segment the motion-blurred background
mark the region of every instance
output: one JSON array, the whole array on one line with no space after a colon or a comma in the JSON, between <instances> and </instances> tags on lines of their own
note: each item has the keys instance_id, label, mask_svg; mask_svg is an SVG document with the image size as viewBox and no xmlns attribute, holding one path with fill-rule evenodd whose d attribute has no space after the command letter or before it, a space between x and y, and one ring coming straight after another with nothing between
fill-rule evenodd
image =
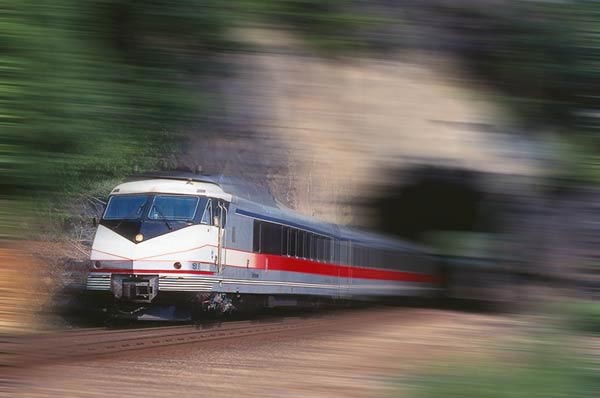
<instances>
[{"instance_id":1,"label":"motion-blurred background","mask_svg":"<svg viewBox=\"0 0 600 398\"><path fill-rule=\"evenodd\" d=\"M281 204L324 220L368 228L429 244L441 257L467 259L489 275L470 281L463 295L503 303L505 310L539 313L543 307L581 332L600 333L600 252L600 134L600 6L594 0L371 0L238 0L226 1L20 0L0 5L0 127L0 329L13 333L42 328L60 321L49 315L66 290L80 282L94 230L90 219L101 214L109 190L127 175L148 170L184 169L241 176L269 189ZM525 386L552 380L565 383L553 389L569 396L579 395L579 373L540 360L544 367ZM501 372L480 381L437 388L464 396L479 383L520 385Z\"/></svg>"}]
</instances>

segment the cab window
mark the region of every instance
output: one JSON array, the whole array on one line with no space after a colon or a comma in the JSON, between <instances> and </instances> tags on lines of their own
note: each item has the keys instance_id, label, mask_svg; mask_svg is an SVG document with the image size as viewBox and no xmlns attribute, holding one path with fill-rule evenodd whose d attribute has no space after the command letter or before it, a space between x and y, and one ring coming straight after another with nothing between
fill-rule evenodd
<instances>
[{"instance_id":1,"label":"cab window","mask_svg":"<svg viewBox=\"0 0 600 398\"><path fill-rule=\"evenodd\" d=\"M152 220L162 220L160 219L173 220L190 221L194 219L198 202L198 197L186 196L157 195L154 199L152 206L147 217Z\"/></svg>"},{"instance_id":2,"label":"cab window","mask_svg":"<svg viewBox=\"0 0 600 398\"><path fill-rule=\"evenodd\" d=\"M148 201L149 195L120 195L118 196L113 196L110 198L103 218L106 220L132 220L139 219L142 215L145 206Z\"/></svg>"},{"instance_id":3,"label":"cab window","mask_svg":"<svg viewBox=\"0 0 600 398\"><path fill-rule=\"evenodd\" d=\"M212 225L213 223L213 217L212 200L209 199L207 203L201 220L201 224Z\"/></svg>"}]
</instances>

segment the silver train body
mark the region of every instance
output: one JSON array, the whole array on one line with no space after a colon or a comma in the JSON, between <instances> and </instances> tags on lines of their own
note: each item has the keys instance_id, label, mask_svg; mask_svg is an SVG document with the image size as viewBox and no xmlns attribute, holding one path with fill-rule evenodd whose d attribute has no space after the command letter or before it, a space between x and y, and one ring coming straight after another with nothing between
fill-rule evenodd
<instances>
[{"instance_id":1,"label":"silver train body","mask_svg":"<svg viewBox=\"0 0 600 398\"><path fill-rule=\"evenodd\" d=\"M353 300L377 297L429 295L436 290L439 282L434 261L424 250L409 243L314 220L277 205L265 191L244 182L188 173L164 173L144 176L117 186L111 193L105 212L98 226L91 253L92 264L87 281L87 291L107 294L114 302L135 304L146 309L153 303L187 302L227 311L235 306L230 298L261 297L268 305L294 305L298 297Z\"/></svg>"}]
</instances>

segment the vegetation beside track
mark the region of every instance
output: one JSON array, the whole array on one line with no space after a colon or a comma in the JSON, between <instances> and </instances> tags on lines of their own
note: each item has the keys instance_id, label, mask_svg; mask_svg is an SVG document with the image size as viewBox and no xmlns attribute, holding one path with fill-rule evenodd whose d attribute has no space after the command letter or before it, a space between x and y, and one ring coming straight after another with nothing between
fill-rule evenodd
<instances>
[{"instance_id":1,"label":"vegetation beside track","mask_svg":"<svg viewBox=\"0 0 600 398\"><path fill-rule=\"evenodd\" d=\"M598 349L598 309L596 303L580 302L566 305L551 306L537 322L531 324L518 339L513 338L499 346L494 353L482 356L454 358L447 361L441 366L430 366L429 370L413 384L413 396L424 398L445 397L467 398L526 397L538 396L542 397L594 397L600 389L600 375L598 371L600 356ZM585 336L591 333L596 337Z\"/></svg>"}]
</instances>

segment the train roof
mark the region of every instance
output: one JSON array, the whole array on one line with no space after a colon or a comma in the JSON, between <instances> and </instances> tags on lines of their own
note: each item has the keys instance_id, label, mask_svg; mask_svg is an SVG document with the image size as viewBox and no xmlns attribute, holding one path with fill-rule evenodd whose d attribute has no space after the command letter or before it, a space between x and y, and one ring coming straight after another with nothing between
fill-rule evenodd
<instances>
[{"instance_id":1,"label":"train roof","mask_svg":"<svg viewBox=\"0 0 600 398\"><path fill-rule=\"evenodd\" d=\"M169 171L167 172L154 172L139 174L129 177L128 181L157 180L170 180L189 181L213 184L217 185L226 193L232 195L237 206L236 213L240 215L285 225L327 236L335 237L342 240L348 240L383 249L401 249L413 251L426 251L419 245L387 236L325 222L303 215L278 203L274 198L266 185L255 184L243 179L222 175L205 175L191 172Z\"/></svg>"},{"instance_id":2,"label":"train roof","mask_svg":"<svg viewBox=\"0 0 600 398\"><path fill-rule=\"evenodd\" d=\"M377 247L383 249L398 249L399 247L405 250L418 251L425 251L424 248L412 243L395 238L354 228L342 226L317 220L313 218L299 214L293 210L282 206L276 207L266 206L246 200L237 200L238 208L235 212L240 215L285 225L292 227L327 236L335 237L338 239L356 242L373 247Z\"/></svg>"},{"instance_id":3,"label":"train roof","mask_svg":"<svg viewBox=\"0 0 600 398\"><path fill-rule=\"evenodd\" d=\"M197 173L181 171L162 171L158 172L151 172L134 175L127 179L131 181L154 179L189 181L214 184L222 188L223 191L233 196L269 206L277 207L277 203L271 194L268 186L252 183L242 179L224 175L206 175Z\"/></svg>"}]
</instances>

